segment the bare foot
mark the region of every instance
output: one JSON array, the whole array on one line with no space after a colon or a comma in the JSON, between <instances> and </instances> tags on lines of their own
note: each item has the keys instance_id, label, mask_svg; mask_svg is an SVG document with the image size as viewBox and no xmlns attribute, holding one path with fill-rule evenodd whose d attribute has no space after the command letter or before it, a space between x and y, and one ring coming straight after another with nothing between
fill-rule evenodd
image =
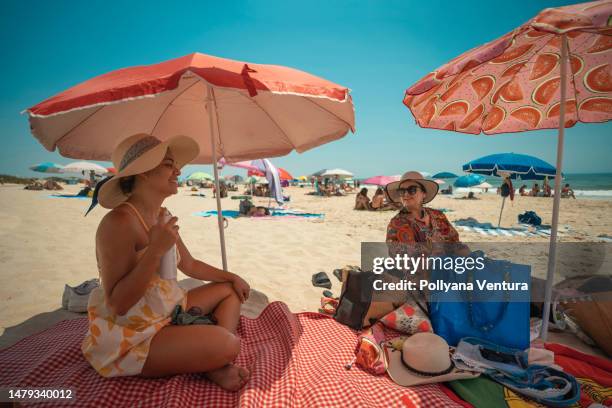
<instances>
[{"instance_id":1,"label":"bare foot","mask_svg":"<svg viewBox=\"0 0 612 408\"><path fill-rule=\"evenodd\" d=\"M229 364L221 368L205 373L206 377L224 389L230 391L238 391L247 381L250 374L246 368L235 366L237 365Z\"/></svg>"}]
</instances>

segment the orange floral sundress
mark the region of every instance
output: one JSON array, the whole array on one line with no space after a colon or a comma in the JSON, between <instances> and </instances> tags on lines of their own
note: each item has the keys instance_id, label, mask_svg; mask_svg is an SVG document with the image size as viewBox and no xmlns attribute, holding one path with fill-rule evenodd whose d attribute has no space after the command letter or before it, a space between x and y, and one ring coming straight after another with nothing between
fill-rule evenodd
<instances>
[{"instance_id":1,"label":"orange floral sundress","mask_svg":"<svg viewBox=\"0 0 612 408\"><path fill-rule=\"evenodd\" d=\"M89 327L81 346L82 353L86 359L99 374L105 377L126 376L137 375L141 373L149 351L151 341L157 332L170 323L173 309L179 303L185 311L187 304L187 291L179 287L176 279L161 279L158 270L148 284L144 295L137 303L133 305L125 315L120 316L111 312L105 300L103 285L92 291L88 302L88 311ZM125 202L138 218L147 232L149 228L136 208ZM143 255L144 249L137 253L138 258Z\"/></svg>"}]
</instances>

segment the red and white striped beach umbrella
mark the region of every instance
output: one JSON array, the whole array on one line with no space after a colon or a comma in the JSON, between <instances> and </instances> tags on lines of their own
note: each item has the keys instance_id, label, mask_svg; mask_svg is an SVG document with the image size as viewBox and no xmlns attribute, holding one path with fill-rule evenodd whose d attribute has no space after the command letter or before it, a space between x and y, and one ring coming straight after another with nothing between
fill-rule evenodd
<instances>
[{"instance_id":1,"label":"red and white striped beach umbrella","mask_svg":"<svg viewBox=\"0 0 612 408\"><path fill-rule=\"evenodd\" d=\"M301 152L340 138L354 130L354 108L347 88L296 69L274 65L252 64L195 53L157 64L120 69L88 80L27 109L32 133L48 151L58 150L65 157L93 160L109 160L114 147L127 137L139 133L147 133L164 140L176 135L185 135L197 140L201 151L194 163L211 164L223 157L229 162L285 155L294 150ZM227 269L223 232L220 200L217 199L223 266ZM218 169L213 165L216 182L218 190Z\"/></svg>"},{"instance_id":2,"label":"red and white striped beach umbrella","mask_svg":"<svg viewBox=\"0 0 612 408\"><path fill-rule=\"evenodd\" d=\"M562 166L564 128L573 126L578 122L604 122L612 119L612 0L602 0L563 7L546 9L526 23L500 38L463 54L429 74L406 90L404 104L410 109L418 124L422 127L477 134L492 134L554 128L559 129L553 212L542 336L546 336L555 263L557 230Z\"/></svg>"}]
</instances>

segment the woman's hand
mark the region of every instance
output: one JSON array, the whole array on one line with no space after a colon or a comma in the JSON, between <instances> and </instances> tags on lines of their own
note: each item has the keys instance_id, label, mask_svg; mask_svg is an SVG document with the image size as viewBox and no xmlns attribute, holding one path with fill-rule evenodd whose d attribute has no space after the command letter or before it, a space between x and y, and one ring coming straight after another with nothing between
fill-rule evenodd
<instances>
[{"instance_id":1,"label":"woman's hand","mask_svg":"<svg viewBox=\"0 0 612 408\"><path fill-rule=\"evenodd\" d=\"M179 226L175 224L178 220L178 217L173 217L167 222L164 221L164 215L161 211L157 223L149 229L149 247L151 251L156 254L162 256L177 242Z\"/></svg>"},{"instance_id":2,"label":"woman's hand","mask_svg":"<svg viewBox=\"0 0 612 408\"><path fill-rule=\"evenodd\" d=\"M231 281L233 286L233 288L242 303L243 303L248 299L250 291L250 287L248 283L240 277L238 275L234 275Z\"/></svg>"}]
</instances>

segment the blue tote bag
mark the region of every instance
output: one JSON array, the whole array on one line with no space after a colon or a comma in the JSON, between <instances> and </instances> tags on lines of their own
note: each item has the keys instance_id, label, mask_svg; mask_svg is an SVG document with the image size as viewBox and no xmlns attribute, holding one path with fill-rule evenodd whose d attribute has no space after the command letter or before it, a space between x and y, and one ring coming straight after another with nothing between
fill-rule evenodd
<instances>
[{"instance_id":1,"label":"blue tote bag","mask_svg":"<svg viewBox=\"0 0 612 408\"><path fill-rule=\"evenodd\" d=\"M429 312L434 333L446 339L449 345L456 346L462 337L474 337L487 340L499 345L519 349L527 349L530 343L530 266L511 263L511 262L485 258L483 270L464 271L461 275L452 270L430 270L430 283L437 283L440 288L429 291ZM446 290L441 286L440 281L462 288L472 286L474 290Z\"/></svg>"}]
</instances>

